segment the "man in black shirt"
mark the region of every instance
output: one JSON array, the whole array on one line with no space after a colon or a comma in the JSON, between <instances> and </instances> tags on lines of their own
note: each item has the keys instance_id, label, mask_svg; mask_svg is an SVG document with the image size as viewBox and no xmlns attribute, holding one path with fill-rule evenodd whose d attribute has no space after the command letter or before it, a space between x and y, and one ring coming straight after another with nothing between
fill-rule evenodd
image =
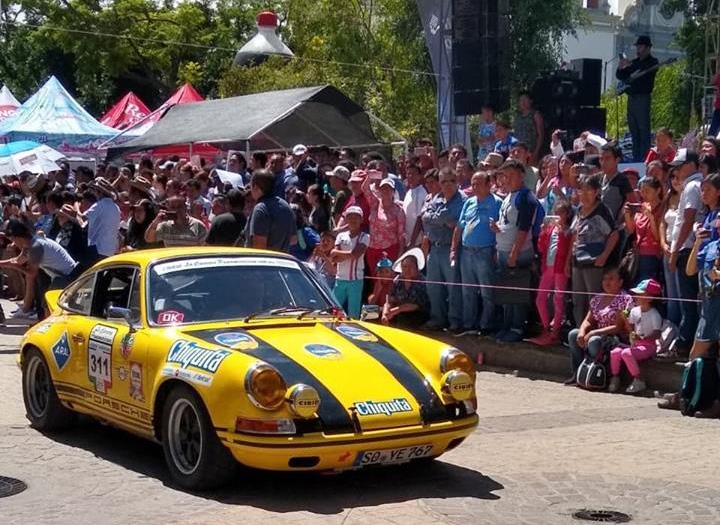
<instances>
[{"instance_id":1,"label":"man in black shirt","mask_svg":"<svg viewBox=\"0 0 720 525\"><path fill-rule=\"evenodd\" d=\"M227 201L231 211L214 216L206 241L207 245L228 246L244 245L241 238L246 224L246 219L243 212L245 204L245 199L243 193L239 190L233 189L227 192Z\"/></svg>"},{"instance_id":2,"label":"man in black shirt","mask_svg":"<svg viewBox=\"0 0 720 525\"><path fill-rule=\"evenodd\" d=\"M646 34L638 37L635 44L637 56L634 60L630 61L624 58L620 60L616 75L617 79L626 83L628 96L627 113L628 126L632 137L634 162L642 162L650 146L650 137L651 133L650 120L651 96L654 86L655 77L657 72L658 60L650 54L652 46L650 38ZM653 71L646 71L653 68Z\"/></svg>"}]
</instances>

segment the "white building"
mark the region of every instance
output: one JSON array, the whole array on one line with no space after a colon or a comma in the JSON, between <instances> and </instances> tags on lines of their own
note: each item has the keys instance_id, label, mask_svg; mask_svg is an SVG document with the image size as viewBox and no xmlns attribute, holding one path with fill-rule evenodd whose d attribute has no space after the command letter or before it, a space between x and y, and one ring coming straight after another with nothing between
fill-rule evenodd
<instances>
[{"instance_id":1,"label":"white building","mask_svg":"<svg viewBox=\"0 0 720 525\"><path fill-rule=\"evenodd\" d=\"M635 54L633 45L638 35L648 34L653 42L653 55L661 60L673 57L682 57L682 51L673 44L674 36L683 22L683 15L679 13L668 13L662 7L667 0L616 0L618 12L623 16L618 16L611 13L611 7L607 0L577 0L583 4L586 14L590 21L588 27L579 29L576 35L567 34L564 40L564 51L563 60L568 61L580 58L593 58L603 60L603 90L611 87L615 81L615 72L619 53L624 51L631 59Z\"/></svg>"}]
</instances>

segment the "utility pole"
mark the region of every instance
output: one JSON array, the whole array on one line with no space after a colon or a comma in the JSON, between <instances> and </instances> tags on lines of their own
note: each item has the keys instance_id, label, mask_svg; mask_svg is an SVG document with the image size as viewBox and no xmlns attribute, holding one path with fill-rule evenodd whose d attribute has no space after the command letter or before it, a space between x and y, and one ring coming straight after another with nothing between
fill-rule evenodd
<instances>
[{"instance_id":1,"label":"utility pole","mask_svg":"<svg viewBox=\"0 0 720 525\"><path fill-rule=\"evenodd\" d=\"M717 0L709 0L708 7L705 17L706 21L705 38L704 76L703 80L702 123L704 125L708 125L713 112L713 103L715 95L715 88L713 81L718 71L720 52L720 2Z\"/></svg>"}]
</instances>

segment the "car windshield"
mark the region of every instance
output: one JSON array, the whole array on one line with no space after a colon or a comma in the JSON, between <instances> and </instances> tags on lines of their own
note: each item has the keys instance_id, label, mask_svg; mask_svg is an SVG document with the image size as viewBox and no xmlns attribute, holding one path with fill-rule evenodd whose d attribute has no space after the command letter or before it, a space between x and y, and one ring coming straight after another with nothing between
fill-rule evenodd
<instances>
[{"instance_id":1,"label":"car windshield","mask_svg":"<svg viewBox=\"0 0 720 525\"><path fill-rule=\"evenodd\" d=\"M303 272L299 264L292 260L280 258L251 256L219 257L213 256L188 258L153 264L148 273L148 303L149 321L154 324L161 325L237 320L251 316L295 314L304 310L323 310L333 306L326 298L315 283Z\"/></svg>"}]
</instances>

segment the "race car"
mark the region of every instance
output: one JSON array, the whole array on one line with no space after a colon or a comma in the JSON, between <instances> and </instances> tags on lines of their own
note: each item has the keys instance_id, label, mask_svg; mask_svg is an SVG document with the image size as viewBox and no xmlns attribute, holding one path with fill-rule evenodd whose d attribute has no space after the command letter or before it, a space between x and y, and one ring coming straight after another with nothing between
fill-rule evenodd
<instances>
[{"instance_id":1,"label":"race car","mask_svg":"<svg viewBox=\"0 0 720 525\"><path fill-rule=\"evenodd\" d=\"M28 330L22 339L19 360L26 413L33 427L42 431L60 430L72 424L78 412L162 444L170 475L179 486L195 490L215 487L233 479L239 464L262 469L339 471L433 458L459 445L477 426L474 364L465 353L429 338L377 324L347 318L313 270L286 254L236 248L200 247L127 252L102 260L62 291L49 292L46 297L52 315Z\"/></svg>"}]
</instances>

